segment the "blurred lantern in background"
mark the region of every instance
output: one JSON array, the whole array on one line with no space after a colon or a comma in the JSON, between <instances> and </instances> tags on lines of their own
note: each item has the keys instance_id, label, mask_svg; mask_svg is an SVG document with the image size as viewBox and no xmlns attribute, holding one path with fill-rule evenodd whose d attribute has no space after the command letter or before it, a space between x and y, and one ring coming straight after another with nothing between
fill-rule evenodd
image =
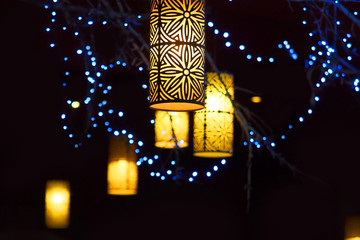
<instances>
[{"instance_id":1,"label":"blurred lantern in background","mask_svg":"<svg viewBox=\"0 0 360 240\"><path fill-rule=\"evenodd\" d=\"M205 36L205 0L151 0L150 27L150 75L149 84L150 106L152 109L169 111L190 111L202 109L204 104L204 84L205 80L204 76Z\"/></svg>"},{"instance_id":2,"label":"blurred lantern in background","mask_svg":"<svg viewBox=\"0 0 360 240\"><path fill-rule=\"evenodd\" d=\"M231 157L233 153L233 117L234 109L232 103L232 99L227 95L227 91L233 99L234 94L233 75L225 73L220 73L221 79L220 81L218 74L214 72L206 73L207 83L205 94L205 108L194 113L194 156L201 157L217 158L226 157Z\"/></svg>"},{"instance_id":3,"label":"blurred lantern in background","mask_svg":"<svg viewBox=\"0 0 360 240\"><path fill-rule=\"evenodd\" d=\"M360 240L360 216L350 216L352 217L347 217L345 223L345 240Z\"/></svg>"},{"instance_id":4,"label":"blurred lantern in background","mask_svg":"<svg viewBox=\"0 0 360 240\"><path fill-rule=\"evenodd\" d=\"M251 101L254 103L258 103L262 102L262 98L259 96L253 96L252 98L251 96Z\"/></svg>"},{"instance_id":5,"label":"blurred lantern in background","mask_svg":"<svg viewBox=\"0 0 360 240\"><path fill-rule=\"evenodd\" d=\"M45 203L45 223L48 228L66 228L69 226L70 204L70 185L68 181L60 180L50 180L46 182Z\"/></svg>"},{"instance_id":6,"label":"blurred lantern in background","mask_svg":"<svg viewBox=\"0 0 360 240\"><path fill-rule=\"evenodd\" d=\"M189 144L189 112L175 112L159 111L155 111L155 146L161 148L175 148L176 144L181 148L186 148Z\"/></svg>"},{"instance_id":7,"label":"blurred lantern in background","mask_svg":"<svg viewBox=\"0 0 360 240\"><path fill-rule=\"evenodd\" d=\"M123 135L118 136L112 136L110 139L109 153L107 178L108 182L108 195L137 195L138 177L138 166L136 165L137 157L135 150L136 145L128 143L127 138Z\"/></svg>"}]
</instances>

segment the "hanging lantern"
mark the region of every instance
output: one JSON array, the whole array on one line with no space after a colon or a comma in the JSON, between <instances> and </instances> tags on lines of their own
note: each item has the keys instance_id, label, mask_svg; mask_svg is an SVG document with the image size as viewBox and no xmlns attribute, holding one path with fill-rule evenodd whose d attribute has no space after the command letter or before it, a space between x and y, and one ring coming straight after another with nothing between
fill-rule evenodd
<instances>
[{"instance_id":1,"label":"hanging lantern","mask_svg":"<svg viewBox=\"0 0 360 240\"><path fill-rule=\"evenodd\" d=\"M201 157L215 158L228 157L232 156L233 150L233 117L234 109L231 101L226 94L226 90L225 87L215 72L206 73L207 81L207 85L205 95L205 108L194 113L194 156ZM233 99L234 94L233 75L225 73L221 73L222 80L225 84L229 94L230 94Z\"/></svg>"},{"instance_id":2,"label":"hanging lantern","mask_svg":"<svg viewBox=\"0 0 360 240\"><path fill-rule=\"evenodd\" d=\"M183 148L187 147L189 142L188 138L189 126L189 112L175 112L159 111L155 111L155 146L161 148L175 148L177 141L178 147ZM174 136L175 133L176 139Z\"/></svg>"},{"instance_id":3,"label":"hanging lantern","mask_svg":"<svg viewBox=\"0 0 360 240\"><path fill-rule=\"evenodd\" d=\"M153 109L169 111L190 111L202 109L204 104L204 66L205 44L205 0L151 0L150 29L150 78L149 83L150 107Z\"/></svg>"},{"instance_id":4,"label":"hanging lantern","mask_svg":"<svg viewBox=\"0 0 360 240\"><path fill-rule=\"evenodd\" d=\"M46 182L45 203L45 223L48 228L67 228L69 224L70 200L70 185L68 181L60 180L50 180Z\"/></svg>"},{"instance_id":5,"label":"hanging lantern","mask_svg":"<svg viewBox=\"0 0 360 240\"><path fill-rule=\"evenodd\" d=\"M360 240L360 216L354 216L350 217L347 217L345 223L345 240Z\"/></svg>"},{"instance_id":6,"label":"hanging lantern","mask_svg":"<svg viewBox=\"0 0 360 240\"><path fill-rule=\"evenodd\" d=\"M117 137L112 137L110 140L108 168L107 178L108 182L108 195L137 195L138 175L138 166L136 165L137 157L135 150L135 144L128 144L126 137L122 136Z\"/></svg>"}]
</instances>

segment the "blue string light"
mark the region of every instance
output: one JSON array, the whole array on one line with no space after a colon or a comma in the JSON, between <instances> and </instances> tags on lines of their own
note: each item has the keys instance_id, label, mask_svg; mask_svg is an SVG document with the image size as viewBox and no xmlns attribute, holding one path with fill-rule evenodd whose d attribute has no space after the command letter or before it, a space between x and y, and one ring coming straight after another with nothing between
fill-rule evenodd
<instances>
[{"instance_id":1,"label":"blue string light","mask_svg":"<svg viewBox=\"0 0 360 240\"><path fill-rule=\"evenodd\" d=\"M298 54L294 52L294 51L290 46L287 41L284 41L285 47L290 53L290 57L295 60L299 59L298 58ZM214 27L215 25L213 21L209 21L208 20L207 25L210 28L214 28L214 31L212 32L216 35L218 35L220 34L220 30L217 28L215 28ZM224 32L223 32L222 36L224 39L228 39L230 37L230 33L226 31ZM238 48L242 53L246 48L244 44L243 44L239 44L238 47ZM229 48L232 46L232 42L231 41L227 41L223 44L228 48ZM272 63L276 62L275 61L274 57L268 57L268 62ZM257 62L262 62L263 57L259 56L257 57L256 58ZM251 54L247 54L246 57L247 60L251 60L252 59L252 55ZM280 44L277 47L281 49L283 46L284 45Z\"/></svg>"},{"instance_id":2,"label":"blue string light","mask_svg":"<svg viewBox=\"0 0 360 240\"><path fill-rule=\"evenodd\" d=\"M76 55L82 55L89 58L90 68L83 72L89 84L91 84L88 94L83 101L87 105L97 106L98 109L91 118L91 127L96 128L100 122L103 122L108 132L117 136L120 134L128 134L129 143L134 144L134 135L127 130L123 129L121 130L114 128L109 119L114 112L118 112L118 117L122 118L125 114L121 111L103 108L107 105L105 100L96 103L93 98L98 91L97 89L103 89L99 92L106 100L106 96L113 87L110 85L106 85L101 82L103 75L107 70L116 67L130 67L122 59L118 59L108 65L100 64L100 70L97 69L98 64L90 45L76 49ZM318 88L327 83L333 76L340 77L345 77L344 68L343 64L334 65L330 58L335 53L335 49L329 45L326 41L322 40L311 46L311 53L306 61L306 66L310 67L320 62L323 69L323 74L315 85ZM208 169L200 171L194 170L187 176L188 182L193 182L198 176L202 175L208 178L214 175L214 173L219 171L219 166L226 165L226 160L222 159ZM255 59L259 63L266 62L275 63L275 57L263 57L253 53L243 43L236 45L240 53L244 53L247 60ZM264 146L276 147L275 140L265 136L259 136L253 132L250 132L251 137L249 143L254 145L259 149ZM214 21L208 21L207 26L214 29L213 32L215 36L221 36L225 40L224 47L231 48L233 44L230 39L231 33L228 31L221 32L215 25ZM151 172L149 176L158 177L162 180L169 179L178 179L176 171L167 168L164 173L156 172ZM346 33L342 40L346 49L353 51L353 55L349 54L346 58L348 62L352 61L356 50L350 40L352 34ZM298 55L290 45L288 41L286 40L277 45L278 49L286 50L290 58L294 60L298 60ZM68 116L69 109L67 109L60 115L63 122L63 130L68 132L70 124ZM152 159L145 156L139 159L138 166L145 162L149 165L154 165L154 161L159 159L159 155L155 155ZM49 5L44 5L44 8L50 11L50 19L51 23L56 22L55 17L59 14L54 10L50 10ZM359 92L359 76L352 78L352 86L356 92ZM94 20L89 20L84 24L90 27L96 25ZM71 140L76 138L73 132L69 132L68 136ZM143 141L137 139L137 144L140 148L144 145ZM305 19L301 23L306 26L310 25L310 21ZM67 69L64 74L66 78L71 76L71 72ZM303 123L305 119L304 116L299 116L298 123ZM68 61L70 57L77 57L75 56L63 56L64 63ZM76 29L73 36L78 37L82 34ZM47 26L44 31L51 33L53 28ZM309 38L314 39L315 31L309 33ZM73 28L70 26L62 26L63 31ZM49 44L52 49L57 46L54 41ZM82 142L78 142L73 145L76 148L82 145ZM306 114L311 115L314 110L309 108ZM107 25L108 21L102 20L100 25ZM340 20L336 20L336 26L342 26ZM147 84L141 84L142 89L148 89ZM138 66L139 73L144 70L143 66ZM314 101L319 102L320 96L315 96ZM129 27L129 22L123 22L124 27ZM282 140L286 139L285 134L279 135ZM92 137L91 133L86 133L87 139ZM76 18L81 22L83 18L81 15ZM169 163L174 167L176 163L174 160ZM308 12L307 8L303 6L302 11ZM155 124L154 119L150 119L150 124ZM293 125L289 124L288 130L293 129ZM244 140L243 145L247 146L248 142ZM141 20L141 14L136 17ZM67 87L66 81L62 86ZM356 16L359 12L352 12ZM53 3L57 3L57 0L53 0ZM139 148L135 150L139 154Z\"/></svg>"},{"instance_id":3,"label":"blue string light","mask_svg":"<svg viewBox=\"0 0 360 240\"><path fill-rule=\"evenodd\" d=\"M105 86L100 82L100 78L102 75L101 71L97 71L96 67L97 65L96 59L93 55L90 44L85 46L87 56L93 56L90 58L92 69L87 69L84 73L87 79L88 83L95 86L97 85L99 88L103 87L107 88L102 91L102 95L106 95L112 88L111 84ZM112 127L109 121L105 121L109 117L106 115L111 115L114 111L112 108L107 111L101 111L100 108L104 107L108 101L103 100L98 104L99 110L95 115L91 117L91 121L93 122L90 126L94 128L98 127L98 123L95 122L99 120L98 118L104 118L103 122L106 127L107 132L112 133L116 136L117 134L118 136L120 132ZM90 88L89 95L85 97L84 104L90 104L96 92L95 88ZM61 114L61 118L64 122L62 129L68 131L69 131L70 119L67 118L65 113ZM50 5L45 5L44 9L47 9L51 11L51 16L53 17L57 15L55 10L50 10L49 6ZM76 136L73 132L67 134L70 139L74 139L77 137L81 140L81 136ZM129 141L130 145L134 143L133 136L132 134L128 134ZM84 50L80 48L76 50L76 55L82 55L84 52ZM77 148L83 144L80 142L76 142L73 147ZM94 20L90 20L86 23L90 26L94 25ZM143 146L145 144L140 140L137 142L139 147ZM70 71L66 70L64 75L67 77L70 76ZM51 43L48 45L53 49L56 45L55 43ZM78 36L80 35L79 31L74 31L74 36ZM64 62L67 62L70 58L67 56L63 58ZM93 136L89 133L85 133L87 138L91 138ZM62 26L62 30L66 30L71 27ZM73 101L67 99L67 104L71 105ZM123 117L123 112L119 110L119 117ZM52 28L47 27L45 32L50 32ZM83 18L82 16L78 16L77 20L81 21ZM108 69L108 67L104 65L103 69L104 71ZM126 66L126 62L122 62L122 66ZM140 65L139 70L140 71L144 70ZM68 85L64 82L62 85L65 87ZM52 17L51 22L56 22ZM110 64L110 67L113 67L113 64ZM136 149L136 152L139 152L139 149ZM123 133L128 131L122 130ZM115 62L121 62L119 60Z\"/></svg>"}]
</instances>

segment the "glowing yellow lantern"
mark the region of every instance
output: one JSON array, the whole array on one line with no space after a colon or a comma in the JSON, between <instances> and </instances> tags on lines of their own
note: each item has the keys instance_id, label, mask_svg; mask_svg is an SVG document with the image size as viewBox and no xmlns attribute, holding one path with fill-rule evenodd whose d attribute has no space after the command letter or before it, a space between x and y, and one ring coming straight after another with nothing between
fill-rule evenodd
<instances>
[{"instance_id":1,"label":"glowing yellow lantern","mask_svg":"<svg viewBox=\"0 0 360 240\"><path fill-rule=\"evenodd\" d=\"M155 111L155 146L161 148L175 148L177 140L178 147L183 148L187 147L189 143L188 137L189 127L189 112L175 112L159 111ZM176 139L174 136L175 133Z\"/></svg>"},{"instance_id":2,"label":"glowing yellow lantern","mask_svg":"<svg viewBox=\"0 0 360 240\"><path fill-rule=\"evenodd\" d=\"M252 98L251 96L251 101L254 103L260 103L262 100L263 99L259 96L253 96Z\"/></svg>"},{"instance_id":3,"label":"glowing yellow lantern","mask_svg":"<svg viewBox=\"0 0 360 240\"><path fill-rule=\"evenodd\" d=\"M137 157L135 150L135 144L128 144L126 139L124 136L112 137L110 140L109 154L108 167L107 177L108 183L108 195L137 195L138 177L138 166L136 165Z\"/></svg>"},{"instance_id":4,"label":"glowing yellow lantern","mask_svg":"<svg viewBox=\"0 0 360 240\"><path fill-rule=\"evenodd\" d=\"M69 224L70 202L70 185L68 181L60 180L50 180L46 182L45 203L45 223L48 228L67 228Z\"/></svg>"},{"instance_id":5,"label":"glowing yellow lantern","mask_svg":"<svg viewBox=\"0 0 360 240\"><path fill-rule=\"evenodd\" d=\"M348 217L346 218L345 227L345 240L360 240L360 216L351 216L353 217Z\"/></svg>"},{"instance_id":6,"label":"glowing yellow lantern","mask_svg":"<svg viewBox=\"0 0 360 240\"><path fill-rule=\"evenodd\" d=\"M204 104L204 84L205 80L204 67L205 45L205 0L151 0L150 29L150 75L149 84L150 106L153 109L169 111L190 111L202 109Z\"/></svg>"},{"instance_id":7,"label":"glowing yellow lantern","mask_svg":"<svg viewBox=\"0 0 360 240\"><path fill-rule=\"evenodd\" d=\"M234 110L231 99L226 95L226 89L233 99L234 94L233 75L225 73L220 73L224 85L220 80L216 72L211 72L206 74L207 80L207 85L205 95L205 108L194 113L194 156L201 157L215 158L228 157L232 156L233 150L233 116Z\"/></svg>"}]
</instances>

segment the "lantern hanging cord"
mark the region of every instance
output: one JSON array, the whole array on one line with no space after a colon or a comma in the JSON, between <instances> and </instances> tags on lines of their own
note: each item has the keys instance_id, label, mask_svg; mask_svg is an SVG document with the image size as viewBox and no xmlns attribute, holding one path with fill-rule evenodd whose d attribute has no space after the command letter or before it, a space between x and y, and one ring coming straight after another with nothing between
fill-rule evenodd
<instances>
[{"instance_id":1,"label":"lantern hanging cord","mask_svg":"<svg viewBox=\"0 0 360 240\"><path fill-rule=\"evenodd\" d=\"M173 138L175 142L175 145L173 149L175 154L176 162L175 160L176 167L175 165L176 176L178 180L179 176L179 164L180 158L179 154L180 148L178 144L178 141L175 132L173 121L172 115L168 112L166 113L168 114L170 119L171 127Z\"/></svg>"}]
</instances>

